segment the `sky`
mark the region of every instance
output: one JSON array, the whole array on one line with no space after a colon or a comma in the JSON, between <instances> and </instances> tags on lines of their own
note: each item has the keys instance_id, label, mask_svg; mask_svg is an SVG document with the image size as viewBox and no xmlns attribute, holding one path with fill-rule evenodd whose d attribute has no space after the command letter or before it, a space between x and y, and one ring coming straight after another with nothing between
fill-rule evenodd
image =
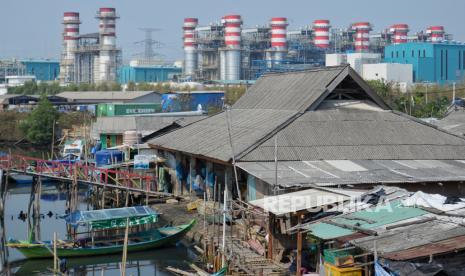
<instances>
[{"instance_id":1,"label":"sky","mask_svg":"<svg viewBox=\"0 0 465 276\"><path fill-rule=\"evenodd\" d=\"M123 57L126 61L138 53L143 52L143 46L134 43L144 39L144 33L138 28L160 28L154 35L155 39L163 43L156 51L170 61L182 59L182 23L184 17L198 17L200 25L207 25L220 19L224 14L242 14L245 27L267 24L271 17L288 17L290 29L308 25L315 19L330 19L333 27L348 27L352 22L363 21L370 21L376 30L384 29L395 23L408 23L412 32L423 30L429 25L443 25L448 33L453 34L455 40L465 42L465 1L459 0L324 0L170 0L0 0L0 58L59 58L62 47L61 35L63 27L61 23L64 11L80 11L81 21L81 33L98 32L98 22L94 17L99 7L115 7L120 18L117 24L117 45L123 49Z\"/></svg>"}]
</instances>

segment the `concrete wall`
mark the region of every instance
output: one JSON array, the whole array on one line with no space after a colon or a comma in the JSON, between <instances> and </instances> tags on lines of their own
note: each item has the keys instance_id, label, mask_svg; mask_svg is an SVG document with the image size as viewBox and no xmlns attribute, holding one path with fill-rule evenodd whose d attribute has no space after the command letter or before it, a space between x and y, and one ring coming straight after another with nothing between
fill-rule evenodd
<instances>
[{"instance_id":1,"label":"concrete wall","mask_svg":"<svg viewBox=\"0 0 465 276\"><path fill-rule=\"evenodd\" d=\"M413 64L383 63L379 63L377 64L363 64L363 78L366 80L382 80L388 83L404 83L410 86L413 82Z\"/></svg>"},{"instance_id":2,"label":"concrete wall","mask_svg":"<svg viewBox=\"0 0 465 276\"><path fill-rule=\"evenodd\" d=\"M381 55L377 53L348 53L346 54L326 54L326 66L336 66L346 64L350 64L351 67L361 75L362 75L363 71L363 65L368 64L381 63Z\"/></svg>"}]
</instances>

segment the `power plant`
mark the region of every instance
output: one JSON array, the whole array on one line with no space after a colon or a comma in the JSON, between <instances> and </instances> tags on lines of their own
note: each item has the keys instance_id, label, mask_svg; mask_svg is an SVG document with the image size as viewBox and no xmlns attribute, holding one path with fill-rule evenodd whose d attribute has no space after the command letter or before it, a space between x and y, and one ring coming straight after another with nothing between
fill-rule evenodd
<instances>
[{"instance_id":1,"label":"power plant","mask_svg":"<svg viewBox=\"0 0 465 276\"><path fill-rule=\"evenodd\" d=\"M121 50L116 46L116 21L118 17L114 8L108 8L104 7L99 9L95 17L99 22L99 30L97 33L83 34L81 36L79 27L81 23L78 12L65 12L63 19L64 30L63 35L63 51L60 66L60 82L65 84L70 83L87 83L118 82L118 68L121 66L122 54Z\"/></svg>"},{"instance_id":2,"label":"power plant","mask_svg":"<svg viewBox=\"0 0 465 276\"><path fill-rule=\"evenodd\" d=\"M257 78L265 72L278 72L298 70L325 65L325 54L352 52L371 54L375 53L383 55L385 47L392 44L401 44L409 42L427 42L436 43L452 40L452 35L446 34L443 26L432 26L423 31L409 36L409 26L405 24L395 24L390 27L379 32L373 33L373 25L369 22L356 22L345 28L332 28L330 20L326 19L320 19L314 20L312 26L305 26L295 29L289 29L287 17L272 17L267 25L251 27L244 26L243 19L240 15L227 15L222 17L220 21L205 26L199 25L199 18L185 18L183 27L184 37L184 65L183 76L188 79L202 81L220 81L225 83L242 80L252 80Z\"/></svg>"}]
</instances>

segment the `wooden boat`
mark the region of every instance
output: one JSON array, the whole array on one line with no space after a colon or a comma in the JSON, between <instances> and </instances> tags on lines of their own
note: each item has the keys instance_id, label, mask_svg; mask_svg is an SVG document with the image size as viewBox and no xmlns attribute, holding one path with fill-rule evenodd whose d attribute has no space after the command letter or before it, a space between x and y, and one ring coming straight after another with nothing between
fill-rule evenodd
<instances>
[{"instance_id":1,"label":"wooden boat","mask_svg":"<svg viewBox=\"0 0 465 276\"><path fill-rule=\"evenodd\" d=\"M98 238L90 237L74 240L61 241L56 241L57 253L58 258L83 257L116 254L122 253L124 245L124 235L119 235L115 236ZM132 252L152 249L175 244L193 227L196 221L192 220L187 224L175 226L156 228L144 231L140 231L129 235L127 248L128 252ZM155 217L159 215L154 213L143 215L135 215L131 210L132 216L113 216L110 218L102 218L96 219L94 214L87 216L95 219L89 219L73 215L66 217L69 224L77 223L80 225L89 225L92 230L101 229L112 229L124 227L128 218L130 222L130 227L153 223ZM16 249L29 259L46 258L53 258L53 241L41 241L37 242L10 240L7 244L8 247ZM149 207L132 207L80 212L83 213L96 213L100 211L107 211L121 214L122 211L132 208L142 209L146 211Z\"/></svg>"}]
</instances>

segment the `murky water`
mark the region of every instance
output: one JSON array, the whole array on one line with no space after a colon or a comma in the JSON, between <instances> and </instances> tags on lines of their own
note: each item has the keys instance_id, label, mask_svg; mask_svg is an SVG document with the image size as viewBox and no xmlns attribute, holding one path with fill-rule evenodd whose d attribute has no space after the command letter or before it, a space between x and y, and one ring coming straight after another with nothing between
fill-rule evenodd
<instances>
[{"instance_id":1,"label":"murky water","mask_svg":"<svg viewBox=\"0 0 465 276\"><path fill-rule=\"evenodd\" d=\"M190 258L190 250L178 244L177 247L166 248L143 252L128 254L127 275L170 275L164 268L170 266L181 268L186 267L187 262ZM43 185L40 203L40 212L43 216L40 221L40 240L52 240L54 231L58 233L60 239L66 239L66 226L63 220L55 216L64 213L66 200L66 194L59 191L59 183L49 183ZM10 187L6 200L5 215L5 228L6 238L27 239L28 231L28 222L21 220L18 216L21 211L27 212L30 195L30 185L17 185ZM111 256L84 258L71 258L67 260L67 266L71 275L120 275L120 254ZM6 270L15 275L51 275L50 270L53 266L53 260L26 260L16 249L8 249L9 253ZM80 190L80 203L79 208L83 210L87 209L87 205L84 201L85 195L85 188Z\"/></svg>"}]
</instances>

